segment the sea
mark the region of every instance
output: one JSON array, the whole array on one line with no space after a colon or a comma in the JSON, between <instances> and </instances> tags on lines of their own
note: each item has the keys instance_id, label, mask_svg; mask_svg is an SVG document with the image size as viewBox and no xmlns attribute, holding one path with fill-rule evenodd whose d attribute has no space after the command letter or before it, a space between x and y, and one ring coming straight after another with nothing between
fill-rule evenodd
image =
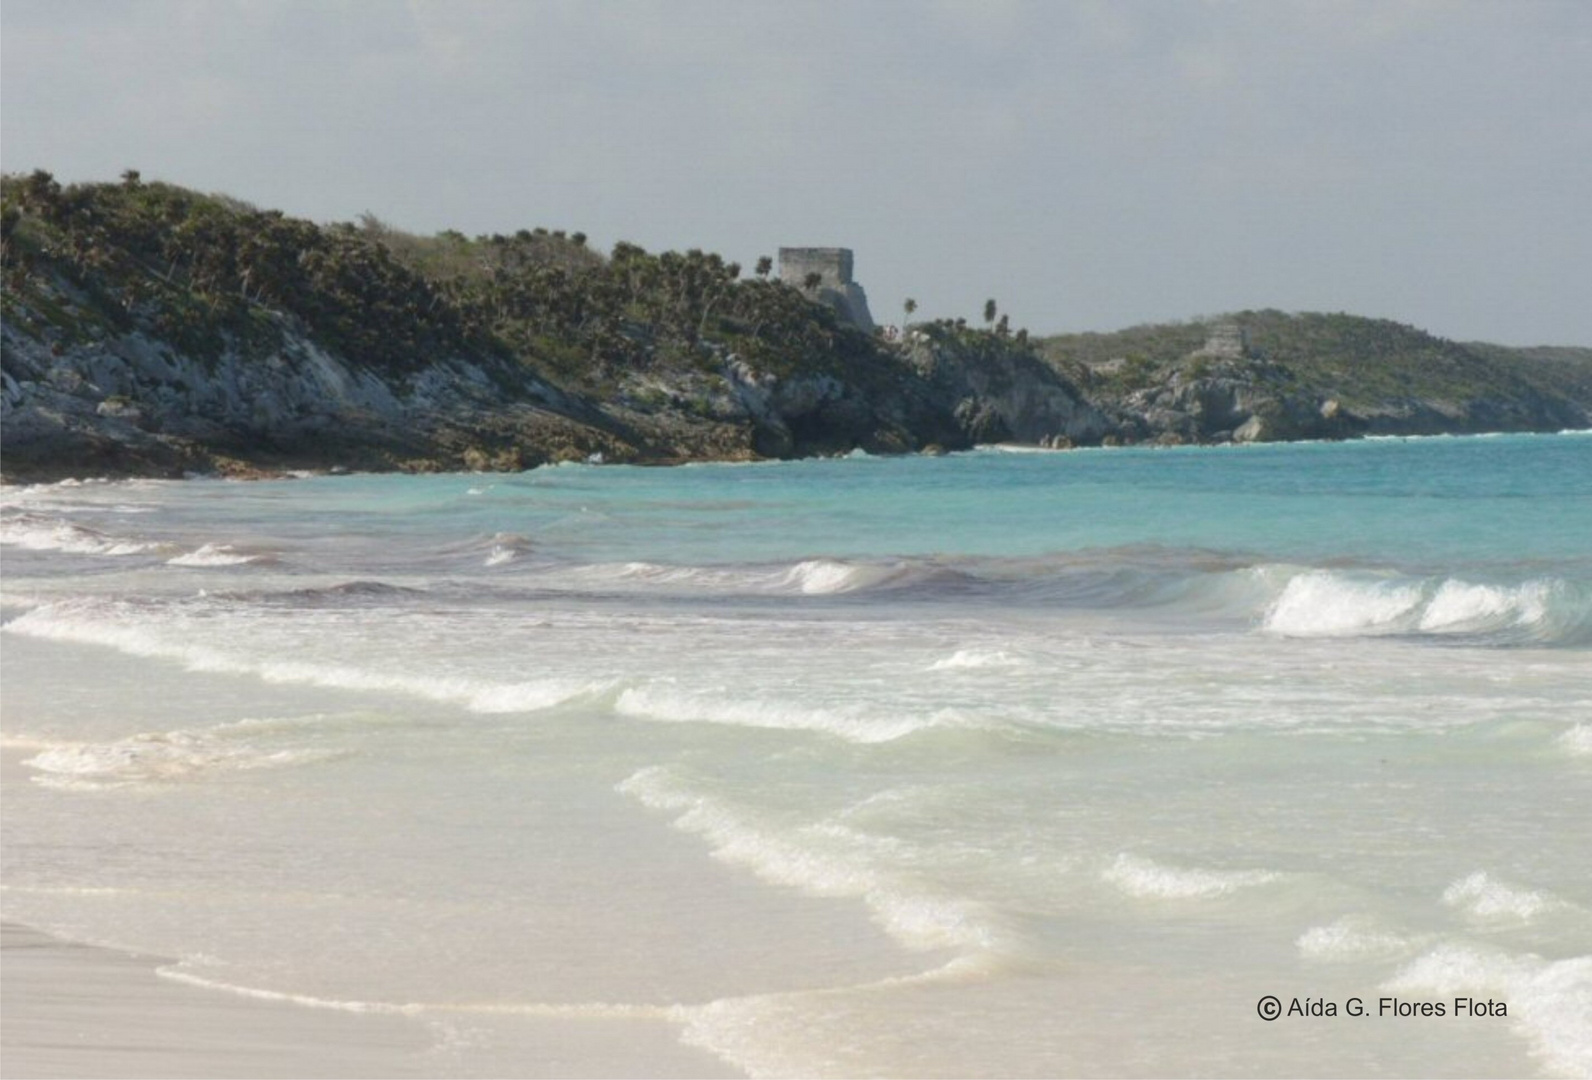
<instances>
[{"instance_id":1,"label":"sea","mask_svg":"<svg viewBox=\"0 0 1592 1080\"><path fill-rule=\"evenodd\" d=\"M426 1072L579 1073L582 1060L540 1061L530 1031L648 1029L717 1068L757 1076L1592 1076L1592 433L1562 433L1203 448L1019 451L648 468L581 463L508 474L306 476L265 481L86 481L0 490L4 805L0 913L50 934L169 958L159 976L228 995L408 1018L428 1041Z\"/></svg>"}]
</instances>

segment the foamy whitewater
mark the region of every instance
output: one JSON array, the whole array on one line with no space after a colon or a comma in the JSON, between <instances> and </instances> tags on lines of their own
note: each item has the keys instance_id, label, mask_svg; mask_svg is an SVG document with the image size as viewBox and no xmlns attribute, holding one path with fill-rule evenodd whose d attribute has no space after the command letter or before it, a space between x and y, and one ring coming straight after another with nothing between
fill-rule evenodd
<instances>
[{"instance_id":1,"label":"foamy whitewater","mask_svg":"<svg viewBox=\"0 0 1592 1080\"><path fill-rule=\"evenodd\" d=\"M462 1075L568 1070L532 1060L531 1025L659 1024L684 1047L752 1075L1592 1075L1592 437L1568 434L1185 450L962 455L655 469L569 465L513 475L64 484L0 491L4 916L69 938L175 958L164 978L263 1001L408 1018L436 1041L422 1071ZM1258 999L1335 1001L1340 1017L1259 1019ZM1445 1018L1376 1017L1380 997L1446 1003ZM1507 1003L1499 1017L1453 1016L1456 997ZM1340 1015L1357 996L1373 1016Z\"/></svg>"}]
</instances>

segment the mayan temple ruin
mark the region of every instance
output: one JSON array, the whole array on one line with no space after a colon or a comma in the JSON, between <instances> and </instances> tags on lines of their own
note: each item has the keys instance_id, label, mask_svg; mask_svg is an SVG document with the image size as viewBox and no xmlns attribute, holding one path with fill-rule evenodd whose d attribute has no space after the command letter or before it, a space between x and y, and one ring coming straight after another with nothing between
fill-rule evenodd
<instances>
[{"instance_id":1,"label":"mayan temple ruin","mask_svg":"<svg viewBox=\"0 0 1592 1080\"><path fill-rule=\"evenodd\" d=\"M781 281L805 291L810 275L817 274L817 295L834 308L841 318L862 330L872 332L874 325L863 288L852 280L853 252L845 248L802 247L795 248L780 247L779 252L779 273Z\"/></svg>"},{"instance_id":2,"label":"mayan temple ruin","mask_svg":"<svg viewBox=\"0 0 1592 1080\"><path fill-rule=\"evenodd\" d=\"M1191 355L1198 357L1225 360L1240 360L1248 353L1249 345L1247 332L1236 322L1224 320L1212 323L1209 328L1207 339L1204 346Z\"/></svg>"}]
</instances>

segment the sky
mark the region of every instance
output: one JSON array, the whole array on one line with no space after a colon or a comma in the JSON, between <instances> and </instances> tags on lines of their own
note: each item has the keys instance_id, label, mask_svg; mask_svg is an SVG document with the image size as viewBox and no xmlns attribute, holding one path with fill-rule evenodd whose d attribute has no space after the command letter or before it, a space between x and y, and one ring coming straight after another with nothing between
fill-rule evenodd
<instances>
[{"instance_id":1,"label":"sky","mask_svg":"<svg viewBox=\"0 0 1592 1080\"><path fill-rule=\"evenodd\" d=\"M1093 0L944 2L316 0L6 0L0 10L0 169L52 171L62 182L113 180L124 170L329 223L369 213L410 232L506 233L539 226L584 231L605 250L621 239L655 250L705 248L747 265L782 246L848 246L877 321L898 321L907 296L925 317L980 317L987 297L1031 332L1098 331L1253 308L1344 312L1395 319L1456 340L1592 346L1592 4L1581 0L1337 0Z\"/></svg>"}]
</instances>

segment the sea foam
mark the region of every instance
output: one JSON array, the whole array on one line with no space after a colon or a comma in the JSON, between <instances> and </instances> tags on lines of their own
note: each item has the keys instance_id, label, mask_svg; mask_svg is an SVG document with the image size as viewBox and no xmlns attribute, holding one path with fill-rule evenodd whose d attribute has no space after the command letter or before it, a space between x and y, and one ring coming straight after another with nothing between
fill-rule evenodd
<instances>
[{"instance_id":1,"label":"sea foam","mask_svg":"<svg viewBox=\"0 0 1592 1080\"><path fill-rule=\"evenodd\" d=\"M1257 870L1228 871L1198 868L1180 868L1168 866L1130 853L1120 853L1100 875L1103 880L1130 896L1151 899L1208 899L1228 895L1238 890L1271 883L1281 876L1273 871Z\"/></svg>"},{"instance_id":2,"label":"sea foam","mask_svg":"<svg viewBox=\"0 0 1592 1080\"><path fill-rule=\"evenodd\" d=\"M532 550L531 541L522 535L510 532L497 532L486 541L491 545L483 561L483 565L488 568L505 565L516 560L522 555Z\"/></svg>"},{"instance_id":3,"label":"sea foam","mask_svg":"<svg viewBox=\"0 0 1592 1080\"><path fill-rule=\"evenodd\" d=\"M894 567L863 564L855 564L825 559L802 561L792 567L783 578L781 584L807 594L830 594L848 592L885 582L900 572Z\"/></svg>"},{"instance_id":4,"label":"sea foam","mask_svg":"<svg viewBox=\"0 0 1592 1080\"><path fill-rule=\"evenodd\" d=\"M1283 636L1340 636L1392 630L1416 610L1421 601L1421 590L1417 584L1355 581L1327 571L1311 571L1290 579L1265 617L1265 628Z\"/></svg>"},{"instance_id":5,"label":"sea foam","mask_svg":"<svg viewBox=\"0 0 1592 1080\"><path fill-rule=\"evenodd\" d=\"M249 727L230 724L206 730L140 734L106 743L54 745L23 762L40 773L34 780L50 787L87 790L136 784L170 783L217 771L269 769L329 760L342 755L337 751L325 749L260 747L237 737Z\"/></svg>"},{"instance_id":6,"label":"sea foam","mask_svg":"<svg viewBox=\"0 0 1592 1080\"><path fill-rule=\"evenodd\" d=\"M713 796L694 791L667 767L653 766L639 770L616 788L652 809L676 813L675 827L708 840L715 858L747 868L760 879L817 896L844 896L862 899L885 932L913 949L951 948L978 951L994 948L1000 935L990 913L974 901L911 889L883 868L876 842L842 825L826 823L780 828L755 821L749 812Z\"/></svg>"},{"instance_id":7,"label":"sea foam","mask_svg":"<svg viewBox=\"0 0 1592 1080\"><path fill-rule=\"evenodd\" d=\"M1477 871L1453 882L1443 891L1442 900L1446 905L1459 909L1478 919L1487 920L1501 919L1528 922L1545 912L1564 907L1564 902L1548 893L1517 887L1498 880L1483 871Z\"/></svg>"},{"instance_id":8,"label":"sea foam","mask_svg":"<svg viewBox=\"0 0 1592 1080\"><path fill-rule=\"evenodd\" d=\"M157 542L139 541L116 537L65 521L32 514L21 514L0 520L0 543L36 551L58 551L63 553L108 556L123 556L149 553L160 550L164 545Z\"/></svg>"},{"instance_id":9,"label":"sea foam","mask_svg":"<svg viewBox=\"0 0 1592 1080\"><path fill-rule=\"evenodd\" d=\"M240 565L255 561L259 556L244 554L237 551L230 545L206 543L194 551L177 556L167 560L167 565L191 567L214 567Z\"/></svg>"},{"instance_id":10,"label":"sea foam","mask_svg":"<svg viewBox=\"0 0 1592 1080\"><path fill-rule=\"evenodd\" d=\"M1443 582L1422 612L1419 627L1423 631L1440 633L1490 629L1502 625L1516 624L1525 625L1543 622L1548 613L1550 589L1546 582L1534 581L1515 587L1507 587L1473 584L1451 579Z\"/></svg>"},{"instance_id":11,"label":"sea foam","mask_svg":"<svg viewBox=\"0 0 1592 1080\"><path fill-rule=\"evenodd\" d=\"M959 649L950 656L939 660L930 665L930 670L1003 669L1029 666L1029 661L1006 650L992 649Z\"/></svg>"},{"instance_id":12,"label":"sea foam","mask_svg":"<svg viewBox=\"0 0 1592 1080\"><path fill-rule=\"evenodd\" d=\"M1558 738L1557 742L1565 752L1573 756L1580 757L1592 756L1592 724L1582 723L1574 726L1566 731Z\"/></svg>"},{"instance_id":13,"label":"sea foam","mask_svg":"<svg viewBox=\"0 0 1592 1080\"><path fill-rule=\"evenodd\" d=\"M1592 1075L1592 955L1552 961L1533 955L1515 955L1470 944L1444 943L1409 962L1381 987L1386 993L1444 997L1467 996L1482 1000L1496 995L1507 1003L1511 1027L1528 1041L1532 1055L1553 1075L1577 1077Z\"/></svg>"},{"instance_id":14,"label":"sea foam","mask_svg":"<svg viewBox=\"0 0 1592 1080\"><path fill-rule=\"evenodd\" d=\"M904 711L884 716L872 714L864 706L812 704L754 698L726 687L707 691L684 690L672 684L660 681L621 690L614 707L617 713L636 719L671 722L698 722L757 728L818 731L858 743L879 743L892 741L931 727L956 726L963 718L955 710L940 710L923 716Z\"/></svg>"},{"instance_id":15,"label":"sea foam","mask_svg":"<svg viewBox=\"0 0 1592 1080\"><path fill-rule=\"evenodd\" d=\"M1454 578L1434 579L1357 575L1324 570L1312 570L1290 576L1263 616L1264 629L1282 637L1343 637L1411 634L1415 635L1493 637L1503 642L1569 644L1582 641L1592 627L1592 597L1558 579L1535 579L1512 585L1475 583Z\"/></svg>"},{"instance_id":16,"label":"sea foam","mask_svg":"<svg viewBox=\"0 0 1592 1080\"><path fill-rule=\"evenodd\" d=\"M558 677L502 682L459 676L432 675L319 661L305 661L237 655L209 645L170 639L139 621L124 620L135 612L121 611L104 601L90 600L41 605L5 624L4 631L42 639L104 645L131 655L175 661L192 671L254 676L266 682L316 686L333 689L397 693L434 701L459 705L477 713L537 712L576 700L609 694L618 688L612 681L571 679Z\"/></svg>"},{"instance_id":17,"label":"sea foam","mask_svg":"<svg viewBox=\"0 0 1592 1080\"><path fill-rule=\"evenodd\" d=\"M1295 941L1301 956L1310 960L1334 962L1341 961L1359 961L1401 957L1416 947L1411 940L1379 927L1372 921L1363 917L1345 916L1330 924L1309 928Z\"/></svg>"},{"instance_id":18,"label":"sea foam","mask_svg":"<svg viewBox=\"0 0 1592 1080\"><path fill-rule=\"evenodd\" d=\"M921 574L911 562L889 563L851 562L830 559L811 559L784 566L751 565L731 566L668 565L644 561L593 564L560 572L580 584L611 583L615 585L661 587L666 589L736 593L821 595L840 594L911 582Z\"/></svg>"}]
</instances>

